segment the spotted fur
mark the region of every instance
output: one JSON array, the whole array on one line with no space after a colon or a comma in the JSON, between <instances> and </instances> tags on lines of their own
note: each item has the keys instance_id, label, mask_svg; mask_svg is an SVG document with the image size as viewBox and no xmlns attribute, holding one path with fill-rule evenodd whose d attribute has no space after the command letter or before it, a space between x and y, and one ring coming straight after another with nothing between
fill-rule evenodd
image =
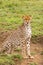
<instances>
[{"instance_id":1,"label":"spotted fur","mask_svg":"<svg viewBox=\"0 0 43 65\"><path fill-rule=\"evenodd\" d=\"M13 52L12 51L14 52L15 48L17 48L19 45L21 49L23 45L23 42L24 44L26 40L26 51L29 56L30 54L30 45L31 33L31 28L30 24L31 16L23 16L23 24L20 28L19 26L18 29L14 31L11 31L13 32L9 35L11 36L8 36L6 40L4 42L1 49L0 49L2 52L5 51L3 52L8 54ZM24 52L23 51L23 53L24 53Z\"/></svg>"}]
</instances>

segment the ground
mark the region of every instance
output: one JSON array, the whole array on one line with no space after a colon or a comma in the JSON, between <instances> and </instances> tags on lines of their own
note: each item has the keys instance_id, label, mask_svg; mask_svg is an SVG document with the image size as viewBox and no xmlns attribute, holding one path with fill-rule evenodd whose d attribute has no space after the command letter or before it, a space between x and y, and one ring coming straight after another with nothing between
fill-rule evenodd
<instances>
[{"instance_id":1,"label":"ground","mask_svg":"<svg viewBox=\"0 0 43 65\"><path fill-rule=\"evenodd\" d=\"M33 59L27 59L25 58L19 61L16 60L16 64L19 65L19 64L24 65L43 65L43 36L34 36L33 38L32 36L31 43L31 55L35 58ZM12 31L8 32L1 32L0 35L0 43L4 42L4 41L10 33ZM0 45L1 47L1 43ZM2 34L2 35L1 36L1 34Z\"/></svg>"}]
</instances>

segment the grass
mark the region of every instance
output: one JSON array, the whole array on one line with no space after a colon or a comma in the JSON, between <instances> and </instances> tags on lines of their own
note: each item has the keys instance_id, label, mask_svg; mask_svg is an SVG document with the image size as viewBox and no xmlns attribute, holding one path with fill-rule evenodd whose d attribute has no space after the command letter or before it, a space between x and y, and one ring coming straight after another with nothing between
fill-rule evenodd
<instances>
[{"instance_id":1,"label":"grass","mask_svg":"<svg viewBox=\"0 0 43 65\"><path fill-rule=\"evenodd\" d=\"M34 62L31 62L30 65L38 65Z\"/></svg>"},{"instance_id":2,"label":"grass","mask_svg":"<svg viewBox=\"0 0 43 65\"><path fill-rule=\"evenodd\" d=\"M31 52L31 55L35 55L37 53L35 52Z\"/></svg>"},{"instance_id":3,"label":"grass","mask_svg":"<svg viewBox=\"0 0 43 65\"><path fill-rule=\"evenodd\" d=\"M7 54L9 55L4 54L0 54L0 65L15 65L15 61L13 60L17 58L19 60L23 59L22 58L22 56L18 54Z\"/></svg>"},{"instance_id":4,"label":"grass","mask_svg":"<svg viewBox=\"0 0 43 65\"><path fill-rule=\"evenodd\" d=\"M5 64L9 65L13 64L14 65L15 64L11 57L6 55L0 55L0 65L7 65Z\"/></svg>"},{"instance_id":5,"label":"grass","mask_svg":"<svg viewBox=\"0 0 43 65\"><path fill-rule=\"evenodd\" d=\"M20 25L23 23L22 16L25 15L31 15L32 16L32 20L31 24L32 28L32 35L43 35L43 0L0 0L0 29L4 30L4 31L8 30L15 29Z\"/></svg>"}]
</instances>

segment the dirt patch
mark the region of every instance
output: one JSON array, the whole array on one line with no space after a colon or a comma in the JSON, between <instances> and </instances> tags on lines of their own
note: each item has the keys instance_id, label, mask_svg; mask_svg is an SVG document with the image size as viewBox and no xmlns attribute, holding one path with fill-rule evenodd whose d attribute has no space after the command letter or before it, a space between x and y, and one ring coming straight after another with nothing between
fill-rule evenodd
<instances>
[{"instance_id":1,"label":"dirt patch","mask_svg":"<svg viewBox=\"0 0 43 65\"><path fill-rule=\"evenodd\" d=\"M35 53L34 56L35 57L34 60L38 65L43 65L43 36L40 35L35 37L32 39L31 49L32 50L30 51Z\"/></svg>"}]
</instances>

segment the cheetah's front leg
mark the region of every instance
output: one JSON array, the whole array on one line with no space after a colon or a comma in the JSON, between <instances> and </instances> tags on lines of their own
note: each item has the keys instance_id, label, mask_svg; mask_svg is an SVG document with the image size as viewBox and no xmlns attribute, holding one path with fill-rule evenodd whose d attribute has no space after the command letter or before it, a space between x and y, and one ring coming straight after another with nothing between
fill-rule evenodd
<instances>
[{"instance_id":1,"label":"cheetah's front leg","mask_svg":"<svg viewBox=\"0 0 43 65\"><path fill-rule=\"evenodd\" d=\"M27 42L27 54L30 59L33 59L35 57L31 56L30 51L30 39L28 39Z\"/></svg>"}]
</instances>

